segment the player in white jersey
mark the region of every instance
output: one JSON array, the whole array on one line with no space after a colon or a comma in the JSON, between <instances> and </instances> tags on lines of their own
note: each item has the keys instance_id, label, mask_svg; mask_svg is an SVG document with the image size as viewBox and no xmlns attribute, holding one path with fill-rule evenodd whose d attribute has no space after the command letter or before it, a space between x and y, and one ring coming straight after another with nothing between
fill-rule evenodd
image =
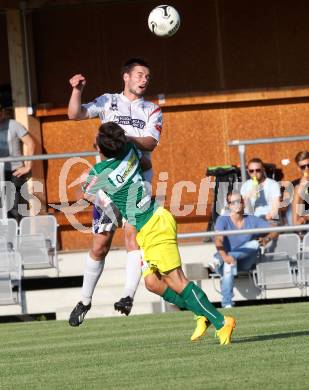
<instances>
[{"instance_id":1,"label":"player in white jersey","mask_svg":"<svg viewBox=\"0 0 309 390\"><path fill-rule=\"evenodd\" d=\"M99 97L92 102L82 105L83 108L87 110L88 116L89 118L100 117L102 123L111 122L117 123L124 129L126 136L138 138L143 137L150 137L159 143L161 128L162 130L162 113L160 108L155 104L149 101L145 101L142 97L131 101L123 92L119 94L111 94L107 93ZM152 176L152 171L151 169L143 173L147 181L151 182ZM139 145L141 150L145 150L143 154L151 159L151 152L142 145Z\"/></svg>"},{"instance_id":2,"label":"player in white jersey","mask_svg":"<svg viewBox=\"0 0 309 390\"><path fill-rule=\"evenodd\" d=\"M99 116L102 122L114 121L123 128L128 139L136 145L150 161L151 155L159 140L162 127L162 113L160 107L151 102L143 100L143 96L149 83L150 75L149 67L144 60L133 58L126 62L122 70L122 75L124 83L124 89L122 93L104 94L87 104L81 104L82 91L86 84L86 78L80 74L73 76L70 80L72 91L68 109L69 119L80 120ZM94 215L93 222L94 234L93 245L86 260L82 291L82 298L71 314L69 322L73 327L81 324L87 311L91 308L91 300L96 285L104 267L104 262L112 241L114 232L119 224L119 215L108 199L104 198L102 202L102 207L94 207ZM126 271L126 281L123 296L115 305L115 309L127 315L130 313L133 304L133 300L141 275L141 254L136 239L136 229L131 225L125 222L124 226L125 234L125 242L128 255ZM152 170L148 169L145 173L145 179L150 182L152 177ZM82 315L74 315L74 311L82 306ZM152 286L147 287L154 292Z\"/></svg>"}]
</instances>

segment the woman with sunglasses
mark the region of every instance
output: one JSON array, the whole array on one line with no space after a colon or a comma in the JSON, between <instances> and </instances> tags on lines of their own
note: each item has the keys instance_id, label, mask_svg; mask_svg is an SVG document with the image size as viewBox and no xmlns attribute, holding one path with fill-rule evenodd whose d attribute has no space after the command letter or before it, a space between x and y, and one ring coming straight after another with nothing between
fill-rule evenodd
<instances>
[{"instance_id":1,"label":"woman with sunglasses","mask_svg":"<svg viewBox=\"0 0 309 390\"><path fill-rule=\"evenodd\" d=\"M292 204L292 221L294 225L305 224L309 222L309 166L309 151L301 151L296 155L295 160L296 163L301 176L300 178L292 182L294 186L294 194Z\"/></svg>"},{"instance_id":2,"label":"woman with sunglasses","mask_svg":"<svg viewBox=\"0 0 309 390\"><path fill-rule=\"evenodd\" d=\"M246 212L265 219L268 221L278 222L279 217L278 213L280 202L280 184L274 180L267 177L262 160L258 158L252 158L248 164L248 173L250 178L244 182L241 188L241 194L244 199L245 203Z\"/></svg>"},{"instance_id":3,"label":"woman with sunglasses","mask_svg":"<svg viewBox=\"0 0 309 390\"><path fill-rule=\"evenodd\" d=\"M217 251L212 261L209 262L209 267L221 275L221 291L222 299L221 304L223 308L230 308L234 306L233 296L234 278L239 270L244 271L248 271L253 267L257 260L257 254L260 248L264 246L279 235L276 233L272 232L267 234L256 234L250 233L233 235L229 236L217 235L214 241ZM258 228L268 228L270 224L264 219L251 215L246 215L244 211L244 203L243 199L238 191L235 190L228 193L226 198L229 214L219 216L216 221L215 227L215 231L221 231L242 230Z\"/></svg>"}]
</instances>

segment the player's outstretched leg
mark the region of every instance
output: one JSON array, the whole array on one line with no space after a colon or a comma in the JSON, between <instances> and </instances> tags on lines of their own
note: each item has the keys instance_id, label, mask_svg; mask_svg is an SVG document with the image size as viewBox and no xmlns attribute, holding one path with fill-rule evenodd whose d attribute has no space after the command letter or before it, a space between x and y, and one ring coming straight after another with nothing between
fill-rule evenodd
<instances>
[{"instance_id":1,"label":"player's outstretched leg","mask_svg":"<svg viewBox=\"0 0 309 390\"><path fill-rule=\"evenodd\" d=\"M71 313L69 319L69 325L76 327L80 325L84 320L85 316L91 307L91 303L94 290L101 275L103 271L105 262L105 257L108 251L109 247L112 237L112 233L107 232L105 235L101 234L95 234L93 237L93 246L90 252L87 256L85 263L82 291L81 292L81 301L77 303L77 304Z\"/></svg>"},{"instance_id":2,"label":"player's outstretched leg","mask_svg":"<svg viewBox=\"0 0 309 390\"><path fill-rule=\"evenodd\" d=\"M214 306L208 299L204 291L194 283L186 278L181 267L178 267L163 276L165 282L177 292L178 291L185 303L188 310L192 311L195 315L205 317L213 324L216 329L221 345L229 344L231 341L231 337L237 322L231 317L224 317ZM200 332L202 333L206 330L201 321L201 324L199 323Z\"/></svg>"},{"instance_id":3,"label":"player's outstretched leg","mask_svg":"<svg viewBox=\"0 0 309 390\"><path fill-rule=\"evenodd\" d=\"M206 317L202 316L195 316L196 322L196 327L191 337L191 341L196 341L198 340L205 335L207 329L211 324L209 320ZM171 288L167 287L166 288L162 296L164 300L175 305L180 309L183 310L183 309L187 309L187 305L183 298L173 290ZM167 285L162 281L159 282L164 284L165 287ZM153 289L152 292L154 292ZM160 292L159 295L161 295Z\"/></svg>"},{"instance_id":4,"label":"player's outstretched leg","mask_svg":"<svg viewBox=\"0 0 309 390\"><path fill-rule=\"evenodd\" d=\"M134 296L141 278L142 272L142 255L136 240L136 235L137 233L135 227L126 222L124 225L124 230L125 244L127 251L127 258L125 276L125 284L123 293L121 299L114 303L114 308L119 312L128 316L130 313L133 306L133 302Z\"/></svg>"},{"instance_id":5,"label":"player's outstretched leg","mask_svg":"<svg viewBox=\"0 0 309 390\"><path fill-rule=\"evenodd\" d=\"M165 301L175 305L181 310L187 310L187 305L183 298L176 292L169 287L167 285L162 279L158 277L158 274L150 270L146 262L143 262L143 274L147 290L158 295L162 297ZM205 335L207 329L211 324L209 320L205 317L201 316L195 316L196 322L196 327L194 332L191 337L191 341L196 341Z\"/></svg>"},{"instance_id":6,"label":"player's outstretched leg","mask_svg":"<svg viewBox=\"0 0 309 390\"><path fill-rule=\"evenodd\" d=\"M182 296L186 303L189 310L193 312L197 315L206 316L215 327L217 331L217 335L220 341L220 345L225 345L231 343L231 339L233 331L236 325L235 319L231 317L224 316L211 304L206 295L202 289L192 282L189 282L184 289L180 295Z\"/></svg>"},{"instance_id":7,"label":"player's outstretched leg","mask_svg":"<svg viewBox=\"0 0 309 390\"><path fill-rule=\"evenodd\" d=\"M91 301L94 290L100 276L103 270L104 266L104 260L100 261L93 260L89 254L86 260L85 267L83 282L82 291L82 300L78 303L70 314L69 323L72 326L79 326L83 321L87 312L91 309Z\"/></svg>"},{"instance_id":8,"label":"player's outstretched leg","mask_svg":"<svg viewBox=\"0 0 309 390\"><path fill-rule=\"evenodd\" d=\"M119 301L115 302L114 306L115 310L119 311L119 312L128 316L130 313L133 306L133 299L138 286L139 282L141 278L141 264L142 260L140 250L128 251L127 256L126 271L125 275L126 279L123 296Z\"/></svg>"}]
</instances>

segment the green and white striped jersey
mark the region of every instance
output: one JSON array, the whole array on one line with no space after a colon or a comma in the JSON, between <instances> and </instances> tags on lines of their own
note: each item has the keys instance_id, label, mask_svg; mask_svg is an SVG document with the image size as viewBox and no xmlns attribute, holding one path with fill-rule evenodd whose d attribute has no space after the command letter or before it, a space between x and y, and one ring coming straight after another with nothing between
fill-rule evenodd
<instances>
[{"instance_id":1,"label":"green and white striped jersey","mask_svg":"<svg viewBox=\"0 0 309 390\"><path fill-rule=\"evenodd\" d=\"M128 223L136 227L138 231L145 225L152 216L157 207L156 203L151 199L150 184L144 180L143 175L139 161L141 154L132 143L128 143L125 152L120 156L116 158L110 158L97 163L90 171L83 189L86 194L100 196L100 192L104 192L112 200Z\"/></svg>"}]
</instances>

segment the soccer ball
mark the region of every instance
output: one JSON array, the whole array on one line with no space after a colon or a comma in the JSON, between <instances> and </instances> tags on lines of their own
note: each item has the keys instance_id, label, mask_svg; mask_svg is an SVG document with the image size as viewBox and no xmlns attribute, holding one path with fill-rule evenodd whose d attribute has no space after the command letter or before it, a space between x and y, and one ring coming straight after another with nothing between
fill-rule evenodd
<instances>
[{"instance_id":1,"label":"soccer ball","mask_svg":"<svg viewBox=\"0 0 309 390\"><path fill-rule=\"evenodd\" d=\"M151 32L156 35L160 37L169 37L175 34L179 28L180 24L180 17L178 11L174 7L167 5L161 5L154 8L150 13L148 19L148 25Z\"/></svg>"}]
</instances>

